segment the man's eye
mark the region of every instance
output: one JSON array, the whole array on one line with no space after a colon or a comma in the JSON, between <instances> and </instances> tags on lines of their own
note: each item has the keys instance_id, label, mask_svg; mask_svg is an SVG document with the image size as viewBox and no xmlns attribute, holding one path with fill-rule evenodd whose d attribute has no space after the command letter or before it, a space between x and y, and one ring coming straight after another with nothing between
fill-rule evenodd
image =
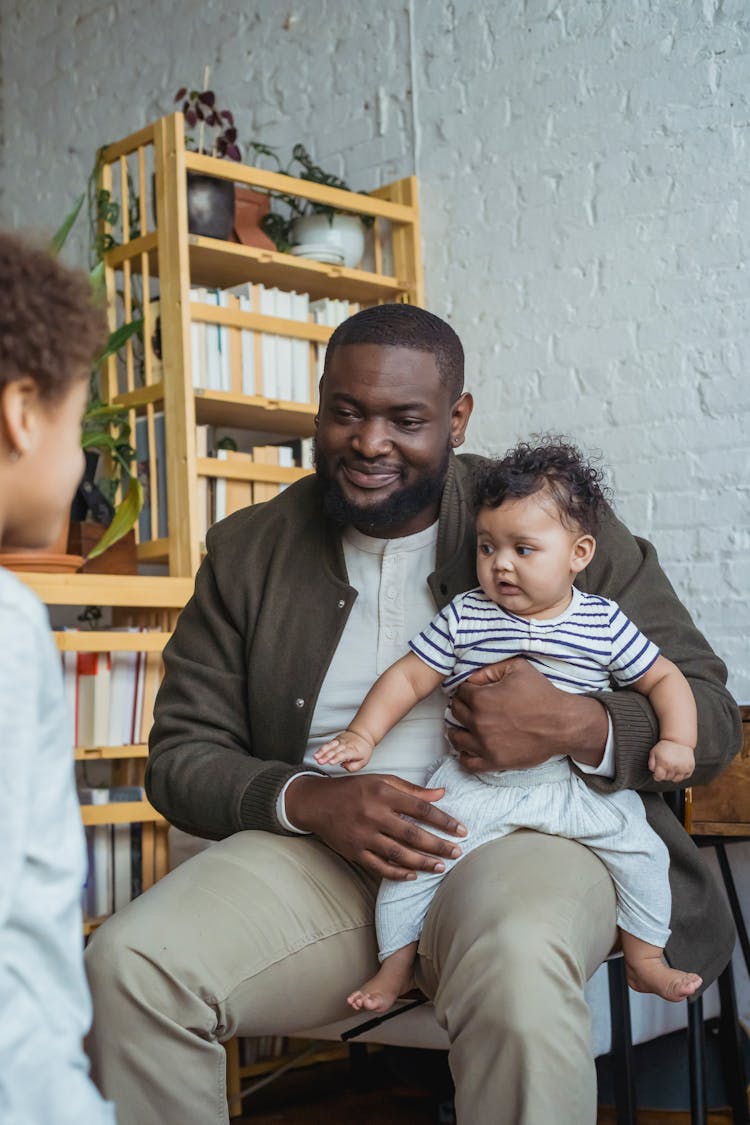
<instances>
[{"instance_id":1,"label":"man's eye","mask_svg":"<svg viewBox=\"0 0 750 1125\"><path fill-rule=\"evenodd\" d=\"M404 418L399 420L398 424L401 429L408 430L414 430L418 428L422 425L422 421L420 419Z\"/></svg>"}]
</instances>

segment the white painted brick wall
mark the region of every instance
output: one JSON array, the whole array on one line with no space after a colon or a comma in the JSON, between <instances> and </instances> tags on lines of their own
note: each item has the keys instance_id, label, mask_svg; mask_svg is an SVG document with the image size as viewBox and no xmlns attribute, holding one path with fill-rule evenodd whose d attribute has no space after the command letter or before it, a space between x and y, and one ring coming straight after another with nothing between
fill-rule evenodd
<instances>
[{"instance_id":1,"label":"white painted brick wall","mask_svg":"<svg viewBox=\"0 0 750 1125\"><path fill-rule=\"evenodd\" d=\"M420 179L428 305L454 323L466 344L470 385L480 406L472 432L473 447L491 453L532 432L551 428L572 434L586 449L602 449L616 491L618 509L634 530L653 539L676 586L728 666L736 696L750 702L750 544L748 488L749 226L750 19L744 0L493 0L383 0L377 5L337 0L298 0L281 8L274 0L186 0L173 10L141 0L4 0L0 136L4 139L0 216L5 224L51 229L85 182L96 147L171 109L173 92L181 82L199 84L206 63L223 102L235 109L242 136L278 144L286 154L298 138L355 188L374 186L416 170Z\"/></svg>"}]
</instances>

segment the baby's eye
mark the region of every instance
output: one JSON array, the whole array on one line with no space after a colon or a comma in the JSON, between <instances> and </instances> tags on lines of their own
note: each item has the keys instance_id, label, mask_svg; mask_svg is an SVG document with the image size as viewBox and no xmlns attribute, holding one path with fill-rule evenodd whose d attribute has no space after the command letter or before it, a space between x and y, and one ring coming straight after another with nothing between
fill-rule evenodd
<instances>
[{"instance_id":1,"label":"baby's eye","mask_svg":"<svg viewBox=\"0 0 750 1125\"><path fill-rule=\"evenodd\" d=\"M486 556L491 556L493 553L493 548L491 544L487 543L479 544L479 553Z\"/></svg>"},{"instance_id":2,"label":"baby's eye","mask_svg":"<svg viewBox=\"0 0 750 1125\"><path fill-rule=\"evenodd\" d=\"M521 557L525 557L531 554L534 549L530 547L525 545L519 545L516 549L517 554Z\"/></svg>"}]
</instances>

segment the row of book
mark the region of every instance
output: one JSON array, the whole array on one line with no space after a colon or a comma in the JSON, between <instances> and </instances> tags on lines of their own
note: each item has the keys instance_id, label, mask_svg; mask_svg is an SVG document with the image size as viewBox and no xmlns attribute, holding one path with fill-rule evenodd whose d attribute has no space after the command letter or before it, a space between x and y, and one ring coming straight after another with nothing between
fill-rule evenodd
<instances>
[{"instance_id":1,"label":"row of book","mask_svg":"<svg viewBox=\"0 0 750 1125\"><path fill-rule=\"evenodd\" d=\"M136 419L135 442L138 475L144 490L144 504L139 517L139 537L141 542L167 537L168 531L166 455L164 412L154 412L152 424L155 454L152 460L148 421L145 416ZM199 538L204 542L207 529L215 522L245 506L271 499L287 486L283 483L214 478L199 475L197 482L197 501ZM288 443L257 445L246 451L221 448L221 432L209 425L197 425L196 430L196 454L198 458L215 457L238 465L255 463L311 469L313 464L313 441L307 438ZM152 532L152 511L156 509L155 536Z\"/></svg>"},{"instance_id":2,"label":"row of book","mask_svg":"<svg viewBox=\"0 0 750 1125\"><path fill-rule=\"evenodd\" d=\"M161 653L114 651L110 652L62 652L61 657L69 727L68 736L72 745L79 747L96 747L141 744L146 742L152 721L154 701L161 675ZM139 629L126 629L137 633Z\"/></svg>"},{"instance_id":3,"label":"row of book","mask_svg":"<svg viewBox=\"0 0 750 1125\"><path fill-rule=\"evenodd\" d=\"M120 909L142 892L142 826L139 822L121 824L87 826L85 830L87 854L87 874L82 893L83 915L89 919L100 918ZM79 801L83 805L97 805L145 800L145 792L140 786L78 786Z\"/></svg>"},{"instance_id":4,"label":"row of book","mask_svg":"<svg viewBox=\"0 0 750 1125\"><path fill-rule=\"evenodd\" d=\"M305 404L314 401L316 381L322 372L326 344L317 344L304 338L236 328L193 319L191 323L191 352L192 382L195 387ZM266 315L300 323L317 323L334 328L360 307L347 301L327 298L311 302L308 294L265 287L261 284L248 284L227 290L193 287L190 291L191 302ZM158 317L158 302L154 302L153 315Z\"/></svg>"}]
</instances>

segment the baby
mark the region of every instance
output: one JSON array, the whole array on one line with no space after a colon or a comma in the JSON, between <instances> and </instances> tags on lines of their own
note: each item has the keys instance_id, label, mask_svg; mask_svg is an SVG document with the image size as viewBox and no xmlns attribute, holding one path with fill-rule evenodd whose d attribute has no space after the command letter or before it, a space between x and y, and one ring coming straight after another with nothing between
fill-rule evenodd
<instances>
[{"instance_id":1,"label":"baby","mask_svg":"<svg viewBox=\"0 0 750 1125\"><path fill-rule=\"evenodd\" d=\"M650 752L649 767L656 780L682 781L693 772L698 719L691 689L679 669L664 657L611 600L581 592L571 584L593 558L599 522L610 514L597 472L573 446L547 438L536 449L525 443L483 469L476 479L477 575L481 586L454 598L410 644L410 650L375 682L348 728L314 754L317 761L356 771L368 763L377 744L394 725L440 684L449 694L478 668L521 655L562 691L583 693L610 690L610 680L647 696L659 721L659 740ZM565 757L555 757L532 769L469 773L453 754L441 762L426 784L447 789L439 804L468 826L468 838L461 843L463 856L483 844L523 828L574 839L590 848L608 868L616 888L618 921L630 987L676 1001L694 994L703 983L698 975L671 968L664 959L671 908L667 848L647 823L642 801L633 790L602 794L586 785ZM383 881L375 910L381 966L376 975L347 998L356 1010L385 1011L412 983L412 969L423 922L443 873L420 872L412 882ZM448 707L446 723L456 726ZM446 860L447 871L460 860Z\"/></svg>"}]
</instances>

